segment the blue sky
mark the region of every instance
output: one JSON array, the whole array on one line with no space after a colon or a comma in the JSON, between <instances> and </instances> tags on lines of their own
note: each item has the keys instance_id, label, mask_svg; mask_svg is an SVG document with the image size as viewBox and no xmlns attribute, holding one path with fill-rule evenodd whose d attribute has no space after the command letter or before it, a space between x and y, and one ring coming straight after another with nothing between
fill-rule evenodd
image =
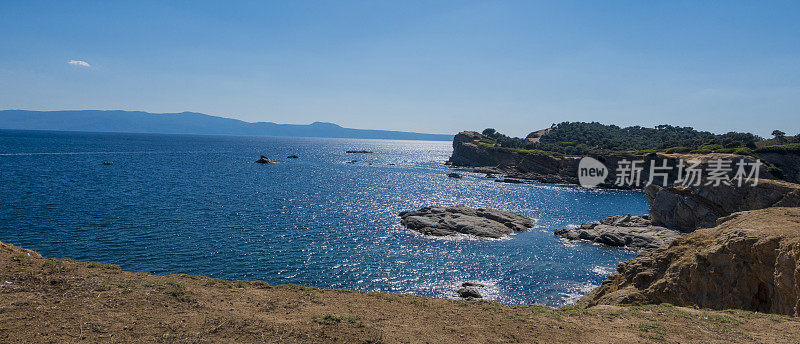
<instances>
[{"instance_id":1,"label":"blue sky","mask_svg":"<svg viewBox=\"0 0 800 344\"><path fill-rule=\"evenodd\" d=\"M624 125L676 124L717 132L749 131L766 136L777 127L791 134L800 134L800 1L625 1L545 2L523 1L294 1L272 2L138 1L125 3L114 1L3 1L0 5L0 109L117 109L169 112L194 111L246 120L286 123L334 122L349 127L444 133L491 127L518 137L560 121L594 121Z\"/></svg>"}]
</instances>

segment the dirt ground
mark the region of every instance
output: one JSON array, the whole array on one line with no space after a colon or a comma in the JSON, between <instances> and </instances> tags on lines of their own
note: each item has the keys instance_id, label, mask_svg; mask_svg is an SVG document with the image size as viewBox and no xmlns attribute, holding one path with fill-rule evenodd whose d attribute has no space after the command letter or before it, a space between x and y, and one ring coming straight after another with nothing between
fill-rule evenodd
<instances>
[{"instance_id":1,"label":"dirt ground","mask_svg":"<svg viewBox=\"0 0 800 344\"><path fill-rule=\"evenodd\" d=\"M571 307L552 309L540 306L516 306L484 301L459 301L389 293L327 290L291 285L270 286L262 282L225 281L202 276L170 275L163 276L122 271L115 265L39 257L35 252L0 243L0 342L20 343L77 342L197 342L354 343L666 343L800 343L800 318L738 311L711 311L665 305L629 307L602 306L586 309Z\"/></svg>"}]
</instances>

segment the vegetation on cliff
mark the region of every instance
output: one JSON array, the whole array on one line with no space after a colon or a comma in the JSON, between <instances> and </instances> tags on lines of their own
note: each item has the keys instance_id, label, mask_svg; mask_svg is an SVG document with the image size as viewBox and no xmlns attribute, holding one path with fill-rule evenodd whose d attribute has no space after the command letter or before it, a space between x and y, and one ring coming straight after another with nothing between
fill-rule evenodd
<instances>
[{"instance_id":1,"label":"vegetation on cliff","mask_svg":"<svg viewBox=\"0 0 800 344\"><path fill-rule=\"evenodd\" d=\"M638 126L622 127L594 122L563 122L558 124L554 124L548 129L530 133L526 138L509 137L491 128L486 129L481 133L484 137L481 142L486 145L518 150L553 154L580 155L592 153L609 153L613 152L644 153L662 152L669 153L731 153L743 155L752 155L754 151L774 149L799 151L800 136L787 136L779 131L774 132L775 138L768 140L750 133L730 132L723 134L716 134L705 131L699 131L693 128L668 125L661 125L651 128ZM784 148L769 148L781 145Z\"/></svg>"}]
</instances>

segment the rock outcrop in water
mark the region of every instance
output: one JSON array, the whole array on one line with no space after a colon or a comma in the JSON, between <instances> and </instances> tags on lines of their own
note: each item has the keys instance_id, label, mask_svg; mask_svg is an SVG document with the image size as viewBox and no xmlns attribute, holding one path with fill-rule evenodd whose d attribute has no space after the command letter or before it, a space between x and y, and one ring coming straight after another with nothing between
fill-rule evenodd
<instances>
[{"instance_id":1,"label":"rock outcrop in water","mask_svg":"<svg viewBox=\"0 0 800 344\"><path fill-rule=\"evenodd\" d=\"M632 260L621 263L617 268L617 273L611 275L603 284L581 299L578 305L671 303L677 305L719 309L737 308L747 310L800 316L800 207L772 207L765 209L736 213L720 220L721 224L713 228L699 229L674 241L671 245L643 254Z\"/></svg>"},{"instance_id":2,"label":"rock outcrop in water","mask_svg":"<svg viewBox=\"0 0 800 344\"><path fill-rule=\"evenodd\" d=\"M439 236L449 236L463 234L487 238L501 238L516 232L525 231L534 226L534 221L528 217L507 211L483 208L472 208L461 205L450 207L425 207L415 211L404 211L399 214L403 226L426 235Z\"/></svg>"},{"instance_id":3,"label":"rock outcrop in water","mask_svg":"<svg viewBox=\"0 0 800 344\"><path fill-rule=\"evenodd\" d=\"M263 164L277 163L277 160L272 159L268 158L265 156L261 155L259 159L253 162Z\"/></svg>"},{"instance_id":4,"label":"rock outcrop in water","mask_svg":"<svg viewBox=\"0 0 800 344\"><path fill-rule=\"evenodd\" d=\"M585 223L577 228L556 230L554 235L571 240L584 240L609 246L653 249L668 245L683 234L679 231L652 225L650 220L644 217L627 215L619 215L605 218L597 223Z\"/></svg>"},{"instance_id":5,"label":"rock outcrop in water","mask_svg":"<svg viewBox=\"0 0 800 344\"><path fill-rule=\"evenodd\" d=\"M754 210L774 206L800 206L800 185L787 182L772 180L760 180L757 186L746 185L739 187L735 186L721 185L716 187L706 186L675 186L665 188L653 185L646 188L645 195L651 205L649 211L653 224L688 231L716 226L718 219L739 211Z\"/></svg>"},{"instance_id":6,"label":"rock outcrop in water","mask_svg":"<svg viewBox=\"0 0 800 344\"><path fill-rule=\"evenodd\" d=\"M462 298L469 300L482 298L482 296L479 291L475 288L473 287L461 287L457 292L458 296Z\"/></svg>"}]
</instances>

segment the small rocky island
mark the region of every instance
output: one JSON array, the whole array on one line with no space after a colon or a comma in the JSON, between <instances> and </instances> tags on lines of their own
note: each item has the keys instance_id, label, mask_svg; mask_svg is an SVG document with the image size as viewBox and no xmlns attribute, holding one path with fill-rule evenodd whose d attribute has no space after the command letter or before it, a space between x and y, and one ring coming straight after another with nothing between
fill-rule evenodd
<instances>
[{"instance_id":1,"label":"small rocky island","mask_svg":"<svg viewBox=\"0 0 800 344\"><path fill-rule=\"evenodd\" d=\"M615 247L625 247L651 249L668 245L683 234L679 231L653 225L648 216L617 215L608 217L598 222L581 224L578 228L556 230L554 235L571 240L584 240Z\"/></svg>"},{"instance_id":2,"label":"small rocky island","mask_svg":"<svg viewBox=\"0 0 800 344\"><path fill-rule=\"evenodd\" d=\"M450 207L425 207L415 211L406 211L399 213L402 225L410 229L426 235L437 236L450 236L462 234L485 238L502 238L513 233L525 231L534 226L534 219L508 211L484 208L473 208L459 205Z\"/></svg>"}]
</instances>

